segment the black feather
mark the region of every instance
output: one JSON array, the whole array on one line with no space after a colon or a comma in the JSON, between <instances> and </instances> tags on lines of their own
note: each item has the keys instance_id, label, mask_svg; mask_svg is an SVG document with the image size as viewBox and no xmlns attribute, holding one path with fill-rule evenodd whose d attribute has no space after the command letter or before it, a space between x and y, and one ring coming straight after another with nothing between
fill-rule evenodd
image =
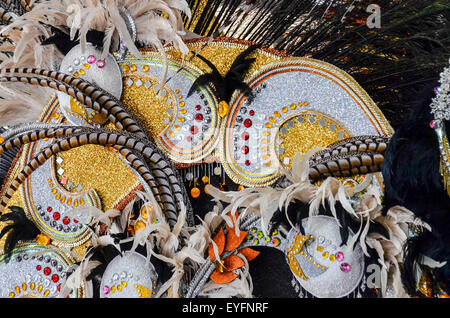
<instances>
[{"instance_id":1,"label":"black feather","mask_svg":"<svg viewBox=\"0 0 450 318\"><path fill-rule=\"evenodd\" d=\"M411 295L417 296L414 269L414 264L420 260L421 255L425 255L439 262L447 261L447 265L441 268L430 270L435 278L435 285L448 291L450 279L450 199L443 186L442 179L439 171L440 161L439 145L436 134L429 124L433 118L430 112L431 99L435 96L433 87L437 86L437 82L427 87L417 98L418 102L414 107L414 111L408 121L397 130L390 142L385 154L385 159L383 169L383 175L385 186L384 212L396 205L401 205L406 207L431 226L432 232L425 231L418 237L414 237L406 242L403 263L402 279L406 289ZM450 132L446 122L447 134Z\"/></svg>"},{"instance_id":2,"label":"black feather","mask_svg":"<svg viewBox=\"0 0 450 318\"><path fill-rule=\"evenodd\" d=\"M11 213L3 214L0 218L0 222L12 221L13 223L5 227L0 234L0 239L7 234L4 247L4 253L10 255L12 251L15 247L18 242L21 241L33 240L40 232L36 225L32 221L27 218L23 209L16 206L10 207Z\"/></svg>"},{"instance_id":3,"label":"black feather","mask_svg":"<svg viewBox=\"0 0 450 318\"><path fill-rule=\"evenodd\" d=\"M41 41L41 45L55 45L60 52L65 55L74 47L80 43L78 39L79 32L77 31L74 37L74 40L71 40L69 32L64 30L58 29L52 26L49 26L52 32L52 36L48 38ZM99 31L95 30L89 30L86 35L86 41L94 45L98 49L102 49L103 46L104 32Z\"/></svg>"},{"instance_id":4,"label":"black feather","mask_svg":"<svg viewBox=\"0 0 450 318\"><path fill-rule=\"evenodd\" d=\"M193 84L188 94L189 97L195 90L208 85L212 88L214 93L219 100L220 101L225 101L229 103L234 92L238 90L246 96L251 95L251 88L244 82L243 77L246 72L254 61L254 58L246 59L250 54L260 47L260 45L251 45L235 59L227 74L223 77L214 65L214 64L202 56L198 54L197 57L207 64L212 70L212 72L200 76Z\"/></svg>"}]
</instances>

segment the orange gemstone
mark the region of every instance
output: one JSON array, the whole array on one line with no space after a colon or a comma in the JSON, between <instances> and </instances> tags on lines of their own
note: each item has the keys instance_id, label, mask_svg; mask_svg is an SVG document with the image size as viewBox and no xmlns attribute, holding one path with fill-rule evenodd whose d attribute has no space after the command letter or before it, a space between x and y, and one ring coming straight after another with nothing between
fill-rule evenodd
<instances>
[{"instance_id":1,"label":"orange gemstone","mask_svg":"<svg viewBox=\"0 0 450 318\"><path fill-rule=\"evenodd\" d=\"M191 189L191 193L190 191L192 197L194 198L198 198L200 195L200 189L199 189L196 187L195 187Z\"/></svg>"},{"instance_id":2,"label":"orange gemstone","mask_svg":"<svg viewBox=\"0 0 450 318\"><path fill-rule=\"evenodd\" d=\"M4 139L3 137L0 137L0 144L3 144L5 140Z\"/></svg>"},{"instance_id":3,"label":"orange gemstone","mask_svg":"<svg viewBox=\"0 0 450 318\"><path fill-rule=\"evenodd\" d=\"M123 67L123 71L126 72L128 72L130 69L129 65L124 65Z\"/></svg>"},{"instance_id":4,"label":"orange gemstone","mask_svg":"<svg viewBox=\"0 0 450 318\"><path fill-rule=\"evenodd\" d=\"M143 71L146 72L150 71L149 70L149 66L148 65L144 65L143 67Z\"/></svg>"},{"instance_id":5,"label":"orange gemstone","mask_svg":"<svg viewBox=\"0 0 450 318\"><path fill-rule=\"evenodd\" d=\"M36 238L37 243L43 246L47 246L50 242L50 237L45 234L41 234L43 233L39 234L38 234Z\"/></svg>"},{"instance_id":6,"label":"orange gemstone","mask_svg":"<svg viewBox=\"0 0 450 318\"><path fill-rule=\"evenodd\" d=\"M130 69L131 69L132 72L135 72L137 70L137 66L134 64L133 64Z\"/></svg>"}]
</instances>

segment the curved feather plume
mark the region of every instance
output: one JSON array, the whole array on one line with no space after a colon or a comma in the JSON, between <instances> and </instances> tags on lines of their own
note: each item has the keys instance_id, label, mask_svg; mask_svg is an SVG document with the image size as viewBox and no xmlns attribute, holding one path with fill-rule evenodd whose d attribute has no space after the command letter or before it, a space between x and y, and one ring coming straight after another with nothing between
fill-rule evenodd
<instances>
[{"instance_id":1,"label":"curved feather plume","mask_svg":"<svg viewBox=\"0 0 450 318\"><path fill-rule=\"evenodd\" d=\"M0 239L5 235L7 235L5 240L4 251L6 254L10 254L16 245L20 241L31 240L35 238L40 232L36 225L26 217L24 210L20 207L14 206L10 206L11 213L3 214L0 218L0 222L12 221L12 224L6 225L0 233Z\"/></svg>"},{"instance_id":2,"label":"curved feather plume","mask_svg":"<svg viewBox=\"0 0 450 318\"><path fill-rule=\"evenodd\" d=\"M260 47L260 45L253 45L249 47L236 58L226 75L222 76L213 63L208 60L199 54L197 56L212 69L211 73L204 74L196 79L191 88L188 94L189 97L196 89L209 85L212 88L214 93L220 101L224 101L229 103L232 96L236 89L240 91L246 96L251 95L251 90L247 83L244 82L243 77L245 73L250 67L255 60L255 58L247 58L250 54Z\"/></svg>"}]
</instances>

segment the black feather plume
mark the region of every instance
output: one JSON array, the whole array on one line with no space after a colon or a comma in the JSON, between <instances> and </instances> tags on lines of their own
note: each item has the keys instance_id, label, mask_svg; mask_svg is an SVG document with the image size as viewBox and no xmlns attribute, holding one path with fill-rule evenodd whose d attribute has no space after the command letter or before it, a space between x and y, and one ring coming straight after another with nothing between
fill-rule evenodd
<instances>
[{"instance_id":1,"label":"black feather plume","mask_svg":"<svg viewBox=\"0 0 450 318\"><path fill-rule=\"evenodd\" d=\"M244 74L255 60L255 58L246 58L255 50L261 46L259 44L250 46L236 58L226 75L222 77L222 76L213 63L202 56L198 54L197 57L207 64L212 70L212 72L200 76L193 84L188 94L189 97L196 89L209 85L217 98L221 101L225 101L229 103L234 92L237 90L241 91L245 96L249 96L251 93L250 87L244 82L243 78Z\"/></svg>"},{"instance_id":2,"label":"black feather plume","mask_svg":"<svg viewBox=\"0 0 450 318\"><path fill-rule=\"evenodd\" d=\"M408 121L397 130L390 142L386 151L383 169L383 175L385 186L384 211L396 205L403 205L431 226L432 232L425 231L419 236L409 239L405 245L403 263L402 280L407 291L413 296L417 296L416 287L418 283L414 273L414 264L420 263L421 255L425 255L439 262L448 261L444 267L431 270L436 285L448 292L450 287L450 199L443 185L441 176L439 171L440 161L439 145L436 134L429 124L433 118L430 112L430 102L435 95L433 87L437 86L437 82L426 88L422 94L417 96L418 104L412 107L414 111ZM446 123L447 136L450 132L448 123Z\"/></svg>"},{"instance_id":3,"label":"black feather plume","mask_svg":"<svg viewBox=\"0 0 450 318\"><path fill-rule=\"evenodd\" d=\"M50 26L52 32L52 36L48 38L41 41L41 45L50 45L54 44L61 53L65 55L74 47L80 43L78 39L79 32L77 31L74 37L74 40L71 39L68 31L66 32L60 29ZM101 49L103 46L104 32L99 31L95 30L88 30L86 37L87 42L93 44L97 49Z\"/></svg>"},{"instance_id":4,"label":"black feather plume","mask_svg":"<svg viewBox=\"0 0 450 318\"><path fill-rule=\"evenodd\" d=\"M0 218L0 222L12 221L14 223L6 225L0 233L0 239L7 234L4 246L4 253L9 255L15 247L19 241L33 240L40 232L36 225L30 220L26 216L24 211L21 207L13 206L10 207L11 213L3 214Z\"/></svg>"}]
</instances>

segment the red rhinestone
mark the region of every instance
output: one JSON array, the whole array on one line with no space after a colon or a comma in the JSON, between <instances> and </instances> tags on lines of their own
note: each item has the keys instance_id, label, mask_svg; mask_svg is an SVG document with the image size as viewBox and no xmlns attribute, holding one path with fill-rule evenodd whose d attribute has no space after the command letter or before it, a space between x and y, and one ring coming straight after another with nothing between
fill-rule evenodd
<instances>
[{"instance_id":1,"label":"red rhinestone","mask_svg":"<svg viewBox=\"0 0 450 318\"><path fill-rule=\"evenodd\" d=\"M246 160L245 163L246 166L250 166L251 162L248 160Z\"/></svg>"},{"instance_id":2,"label":"red rhinestone","mask_svg":"<svg viewBox=\"0 0 450 318\"><path fill-rule=\"evenodd\" d=\"M55 221L60 219L60 214L57 212L56 211L53 215L53 218Z\"/></svg>"},{"instance_id":3,"label":"red rhinestone","mask_svg":"<svg viewBox=\"0 0 450 318\"><path fill-rule=\"evenodd\" d=\"M57 283L59 280L59 276L57 274L53 274L51 278L54 283Z\"/></svg>"},{"instance_id":4,"label":"red rhinestone","mask_svg":"<svg viewBox=\"0 0 450 318\"><path fill-rule=\"evenodd\" d=\"M58 284L57 289L58 292L62 291L61 290L61 284Z\"/></svg>"},{"instance_id":5,"label":"red rhinestone","mask_svg":"<svg viewBox=\"0 0 450 318\"><path fill-rule=\"evenodd\" d=\"M243 140L248 140L249 138L249 133L247 132L243 132L241 137L242 137Z\"/></svg>"},{"instance_id":6,"label":"red rhinestone","mask_svg":"<svg viewBox=\"0 0 450 318\"><path fill-rule=\"evenodd\" d=\"M201 109L201 106L200 105L196 105L195 109L198 111L202 110Z\"/></svg>"},{"instance_id":7,"label":"red rhinestone","mask_svg":"<svg viewBox=\"0 0 450 318\"><path fill-rule=\"evenodd\" d=\"M251 119L246 119L244 122L244 126L247 128L251 127L252 126L252 122Z\"/></svg>"},{"instance_id":8,"label":"red rhinestone","mask_svg":"<svg viewBox=\"0 0 450 318\"><path fill-rule=\"evenodd\" d=\"M198 133L198 127L196 126L191 126L190 130L191 134L195 135L196 134Z\"/></svg>"},{"instance_id":9,"label":"red rhinestone","mask_svg":"<svg viewBox=\"0 0 450 318\"><path fill-rule=\"evenodd\" d=\"M243 146L242 149L242 153L244 154L248 154L249 150L249 147L247 146Z\"/></svg>"},{"instance_id":10,"label":"red rhinestone","mask_svg":"<svg viewBox=\"0 0 450 318\"><path fill-rule=\"evenodd\" d=\"M52 207L48 207L47 210L48 212L52 212Z\"/></svg>"},{"instance_id":11,"label":"red rhinestone","mask_svg":"<svg viewBox=\"0 0 450 318\"><path fill-rule=\"evenodd\" d=\"M188 142L192 141L192 137L190 136L188 136L187 139Z\"/></svg>"},{"instance_id":12,"label":"red rhinestone","mask_svg":"<svg viewBox=\"0 0 450 318\"><path fill-rule=\"evenodd\" d=\"M76 219L72 220L75 222L73 223L77 223L80 222Z\"/></svg>"},{"instance_id":13,"label":"red rhinestone","mask_svg":"<svg viewBox=\"0 0 450 318\"><path fill-rule=\"evenodd\" d=\"M64 225L66 225L70 223L70 218L68 218L67 216L63 218L63 221L62 221Z\"/></svg>"},{"instance_id":14,"label":"red rhinestone","mask_svg":"<svg viewBox=\"0 0 450 318\"><path fill-rule=\"evenodd\" d=\"M37 271L41 270L42 266L41 268L41 265L38 265L36 266L36 270L39 270Z\"/></svg>"},{"instance_id":15,"label":"red rhinestone","mask_svg":"<svg viewBox=\"0 0 450 318\"><path fill-rule=\"evenodd\" d=\"M254 116L255 115L255 111L254 110L250 110L249 113L250 116Z\"/></svg>"},{"instance_id":16,"label":"red rhinestone","mask_svg":"<svg viewBox=\"0 0 450 318\"><path fill-rule=\"evenodd\" d=\"M50 275L51 271L52 270L48 267L45 267L44 269L44 273L46 276Z\"/></svg>"},{"instance_id":17,"label":"red rhinestone","mask_svg":"<svg viewBox=\"0 0 450 318\"><path fill-rule=\"evenodd\" d=\"M198 121L202 121L203 119L203 115L199 113L197 115L196 113L195 120Z\"/></svg>"}]
</instances>

